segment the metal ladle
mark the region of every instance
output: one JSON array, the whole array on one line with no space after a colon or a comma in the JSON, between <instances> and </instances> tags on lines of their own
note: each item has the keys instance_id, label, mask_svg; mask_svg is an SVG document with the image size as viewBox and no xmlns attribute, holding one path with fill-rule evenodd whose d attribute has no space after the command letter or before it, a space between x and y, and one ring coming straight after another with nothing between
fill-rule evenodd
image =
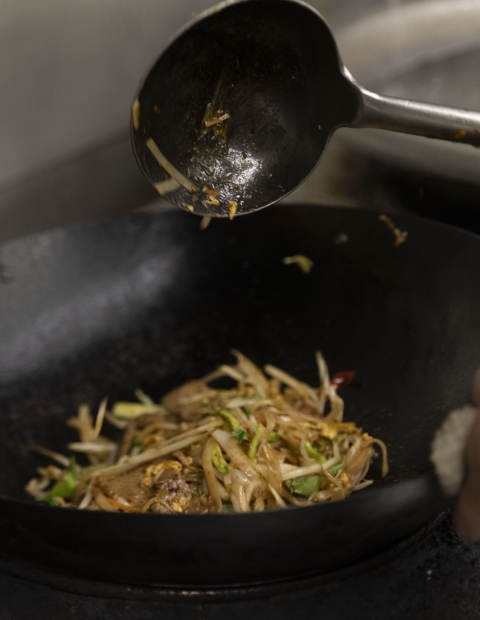
<instances>
[{"instance_id":1,"label":"metal ladle","mask_svg":"<svg viewBox=\"0 0 480 620\"><path fill-rule=\"evenodd\" d=\"M342 64L333 35L320 14L308 5L297 0L230 0L207 11L188 24L167 47L143 81L132 107L132 144L139 164L149 181L173 204L200 215L229 216L251 212L273 204L298 187L316 167L334 131L340 127L377 128L480 146L480 113L381 96L366 90L357 83Z\"/></svg>"}]
</instances>

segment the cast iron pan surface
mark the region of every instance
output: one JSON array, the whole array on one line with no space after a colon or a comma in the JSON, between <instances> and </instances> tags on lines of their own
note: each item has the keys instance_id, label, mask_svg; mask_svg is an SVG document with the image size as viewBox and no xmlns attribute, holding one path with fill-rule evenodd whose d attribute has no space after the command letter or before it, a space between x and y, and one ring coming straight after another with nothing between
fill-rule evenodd
<instances>
[{"instance_id":1,"label":"cast iron pan surface","mask_svg":"<svg viewBox=\"0 0 480 620\"><path fill-rule=\"evenodd\" d=\"M480 240L471 234L418 218L396 217L394 222L409 234L405 244L395 249L392 232L372 212L314 207L281 206L233 221L215 221L201 233L198 218L180 212L136 216L110 223L81 225L27 238L0 246L2 268L0 290L0 412L2 425L0 459L0 552L37 566L105 581L178 586L200 586L254 583L331 570L401 539L433 518L445 505L429 463L429 445L434 432L450 409L467 403L471 376L479 362L480 314ZM343 502L260 514L232 515L145 515L66 511L29 502L22 489L42 459L27 448L32 441L60 451L74 434L64 423L84 401L95 407L104 395L113 400L131 398L136 386L156 398L171 388L228 360L231 346L241 350L259 364L274 363L308 382L316 383L314 351L321 348L333 372L355 369L359 384L344 388L346 416L389 445L391 472L383 482L379 478L379 462L373 468L376 484ZM309 276L282 262L283 257L301 253L316 263Z\"/></svg>"}]
</instances>

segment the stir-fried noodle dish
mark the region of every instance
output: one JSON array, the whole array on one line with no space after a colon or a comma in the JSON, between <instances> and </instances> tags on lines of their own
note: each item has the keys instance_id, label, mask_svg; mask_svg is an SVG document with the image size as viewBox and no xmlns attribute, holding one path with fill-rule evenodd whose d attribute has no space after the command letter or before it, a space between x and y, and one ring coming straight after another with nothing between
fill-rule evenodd
<instances>
[{"instance_id":1,"label":"stir-fried noodle dish","mask_svg":"<svg viewBox=\"0 0 480 620\"><path fill-rule=\"evenodd\" d=\"M337 392L342 383L351 382L354 372L340 373L331 379L325 361L320 353L316 354L321 387L313 388L269 364L262 371L244 355L234 351L236 365L224 365L202 379L190 381L169 393L157 404L140 390L135 391L138 402L117 402L108 411L107 400L103 400L94 422L87 404L80 406L77 415L66 422L79 433L79 441L67 444L70 452L84 455L85 465L78 464L76 459L39 446L34 448L56 463L45 467L38 467L39 477L31 479L25 489L35 500L66 508L143 513L170 513L245 512L308 505L342 499L373 484L368 472L378 445L382 454L382 476L388 474L387 451L384 442L365 433L352 422L344 422L344 402ZM101 434L105 421L124 432L121 439L115 442ZM226 377L237 384L227 389L213 387L217 381Z\"/></svg>"}]
</instances>

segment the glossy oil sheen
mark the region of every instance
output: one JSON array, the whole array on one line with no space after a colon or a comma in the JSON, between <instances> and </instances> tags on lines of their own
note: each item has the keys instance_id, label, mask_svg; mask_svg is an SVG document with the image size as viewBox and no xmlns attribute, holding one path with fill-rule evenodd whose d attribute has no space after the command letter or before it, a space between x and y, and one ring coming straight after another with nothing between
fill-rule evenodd
<instances>
[{"instance_id":1,"label":"glossy oil sheen","mask_svg":"<svg viewBox=\"0 0 480 620\"><path fill-rule=\"evenodd\" d=\"M201 190L204 186L220 190L220 204L216 205L194 200L191 193L181 189L165 197L184 210L190 205L200 214L228 214L228 201L236 201L238 213L247 213L277 201L297 187L315 168L335 128L352 122L358 111L358 97L353 86L342 74L337 49L329 28L316 11L307 5L283 0L248 0L224 5L222 10L208 12L187 26L165 50L146 77L138 93L140 109L139 130L132 129L132 143L139 165L151 183L162 181L168 176L153 157L146 145L146 140L152 137L168 160ZM231 118L224 123L221 136L215 136L213 130L205 130L203 119L209 103L215 111L229 112Z\"/></svg>"}]
</instances>

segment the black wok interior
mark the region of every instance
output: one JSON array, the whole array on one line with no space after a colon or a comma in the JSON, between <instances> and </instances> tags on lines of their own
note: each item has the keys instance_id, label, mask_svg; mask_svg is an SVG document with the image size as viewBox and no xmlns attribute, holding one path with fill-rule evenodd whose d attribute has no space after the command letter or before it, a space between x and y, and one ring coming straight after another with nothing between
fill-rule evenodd
<instances>
[{"instance_id":1,"label":"black wok interior","mask_svg":"<svg viewBox=\"0 0 480 620\"><path fill-rule=\"evenodd\" d=\"M328 569L386 545L416 529L439 512L445 503L431 473L428 448L434 432L450 409L463 405L470 399L470 379L479 362L480 294L475 275L480 272L480 241L473 235L419 218L395 217L395 223L408 232L407 242L397 249L391 232L374 212L318 207L280 206L232 222L216 220L202 233L198 218L179 212L135 215L115 222L79 225L1 245L2 279L0 283L0 418L0 552L61 570L118 581L204 585L263 581ZM130 399L138 386L155 398L184 381L201 376L229 358L233 346L261 365L271 362L314 385L317 379L314 352L320 348L333 371L356 370L358 383L343 389L347 416L389 446L391 473L381 482L378 464L374 465L375 487L337 504L265 514L190 516L104 514L59 510L33 504L21 489L44 459L28 450L32 441L60 451L76 434L64 422L83 401L96 408L101 398ZM282 262L283 257L303 253L316 263L309 276Z\"/></svg>"}]
</instances>

